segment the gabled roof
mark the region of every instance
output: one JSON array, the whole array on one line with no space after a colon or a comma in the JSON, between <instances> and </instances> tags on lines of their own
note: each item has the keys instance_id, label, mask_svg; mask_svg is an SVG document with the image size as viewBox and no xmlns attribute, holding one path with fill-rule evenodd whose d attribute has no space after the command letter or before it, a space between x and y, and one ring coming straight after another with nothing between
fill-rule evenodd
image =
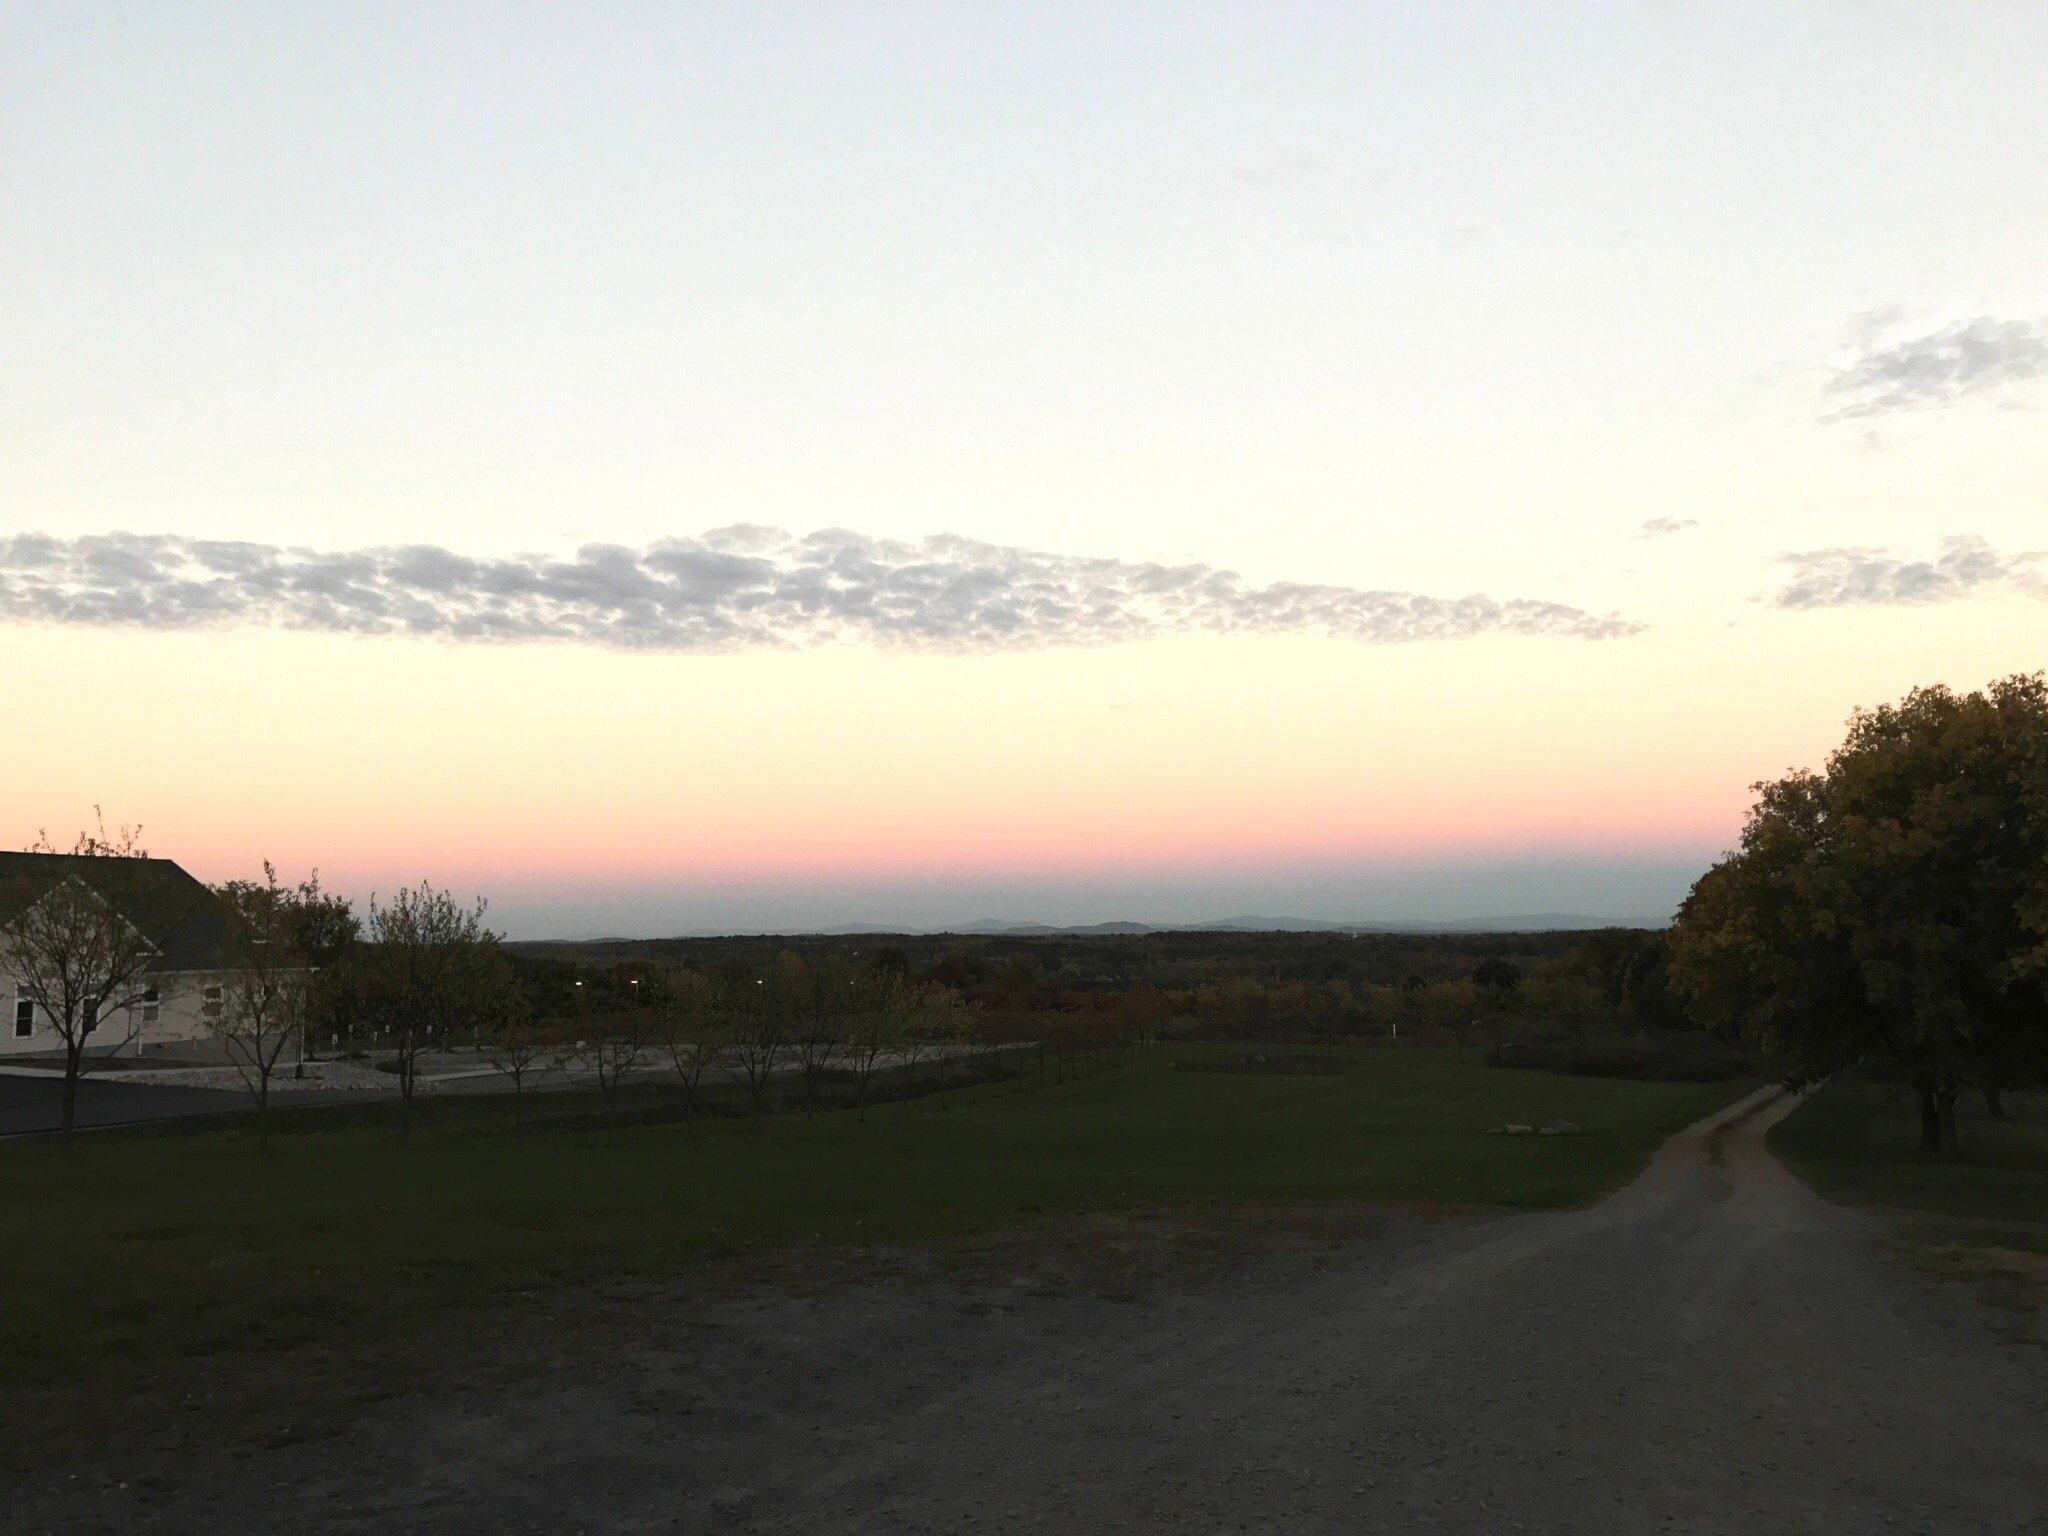
<instances>
[{"instance_id":1,"label":"gabled roof","mask_svg":"<svg viewBox=\"0 0 2048 1536\"><path fill-rule=\"evenodd\" d=\"M57 883L56 877L26 874L11 878L0 873L0 924L4 922L39 898Z\"/></svg>"},{"instance_id":2,"label":"gabled roof","mask_svg":"<svg viewBox=\"0 0 2048 1536\"><path fill-rule=\"evenodd\" d=\"M76 879L105 898L156 947L160 955L152 969L168 971L220 969L230 965L237 921L233 912L217 895L171 860L120 858L58 854L0 852L0 923L24 909L65 879Z\"/></svg>"}]
</instances>

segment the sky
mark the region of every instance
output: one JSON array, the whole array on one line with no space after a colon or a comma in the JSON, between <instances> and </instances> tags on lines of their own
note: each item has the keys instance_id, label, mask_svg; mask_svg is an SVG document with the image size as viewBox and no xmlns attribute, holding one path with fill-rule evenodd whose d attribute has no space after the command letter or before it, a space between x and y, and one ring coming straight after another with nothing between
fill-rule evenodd
<instances>
[{"instance_id":1,"label":"sky","mask_svg":"<svg viewBox=\"0 0 2048 1536\"><path fill-rule=\"evenodd\" d=\"M210 880L275 864L360 896L420 880L484 895L514 936L778 930L856 923L1199 921L1249 913L1350 920L1570 915L1655 924L1738 833L1754 781L1820 762L1854 707L2041 666L2048 586L2048 6L1961 0L1180 5L12 3L0 9L0 700L15 736L0 765L0 845L109 818Z\"/></svg>"}]
</instances>

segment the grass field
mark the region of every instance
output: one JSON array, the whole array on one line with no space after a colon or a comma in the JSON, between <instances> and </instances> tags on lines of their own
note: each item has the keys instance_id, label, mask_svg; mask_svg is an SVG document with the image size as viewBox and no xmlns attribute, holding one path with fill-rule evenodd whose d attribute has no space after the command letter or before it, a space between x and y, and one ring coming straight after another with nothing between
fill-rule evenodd
<instances>
[{"instance_id":1,"label":"grass field","mask_svg":"<svg viewBox=\"0 0 2048 1536\"><path fill-rule=\"evenodd\" d=\"M1933 1159L1917 1152L1917 1115L1913 1103L1872 1082L1844 1078L1825 1086L1771 1132L1770 1146L1822 1194L1844 1202L1879 1205L1968 1220L2048 1223L2048 1095L2008 1095L2009 1123L1988 1120L1981 1098L1971 1094L1958 1102L1959 1156Z\"/></svg>"},{"instance_id":2,"label":"grass field","mask_svg":"<svg viewBox=\"0 0 2048 1536\"><path fill-rule=\"evenodd\" d=\"M1177 1047L1059 1086L1020 1080L854 1112L625 1127L612 1146L594 1129L511 1136L501 1105L445 1106L406 1142L357 1111L332 1128L303 1117L264 1147L239 1130L185 1130L0 1145L0 1380L0 1442L32 1460L56 1458L87 1423L170 1422L218 1410L220 1384L252 1370L297 1386L335 1373L395 1390L432 1355L410 1341L447 1338L529 1296L558 1303L586 1282L678 1275L704 1257L803 1244L914 1242L1105 1208L1238 1205L1331 1198L1546 1207L1580 1202L1627 1176L1665 1135L1736 1096L1744 1085L1606 1081L1478 1067L1425 1051L1354 1052L1331 1074L1202 1071L1198 1047ZM1585 1134L1551 1138L1487 1136L1491 1125L1574 1120Z\"/></svg>"},{"instance_id":3,"label":"grass field","mask_svg":"<svg viewBox=\"0 0 2048 1536\"><path fill-rule=\"evenodd\" d=\"M1917 1112L1910 1102L1871 1082L1849 1079L1828 1084L1771 1132L1772 1149L1821 1194L1839 1202L1881 1208L1904 1256L1932 1275L1972 1286L1982 1299L2005 1311L2010 1338L2037 1348L2048 1343L2048 1151L2048 1094L2008 1095L2009 1122L1991 1121L1976 1095L1958 1103L1959 1156L1933 1158L1917 1152Z\"/></svg>"}]
</instances>

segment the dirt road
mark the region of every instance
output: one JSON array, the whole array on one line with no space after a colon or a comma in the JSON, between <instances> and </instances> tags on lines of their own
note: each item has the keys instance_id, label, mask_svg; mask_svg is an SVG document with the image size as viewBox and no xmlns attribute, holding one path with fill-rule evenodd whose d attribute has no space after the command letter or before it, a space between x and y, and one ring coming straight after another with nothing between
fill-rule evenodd
<instances>
[{"instance_id":1,"label":"dirt road","mask_svg":"<svg viewBox=\"0 0 2048 1536\"><path fill-rule=\"evenodd\" d=\"M1761 1134L1789 1105L1764 1095L1672 1141L1638 1182L1594 1208L1563 1214L1389 1220L1304 1262L1249 1262L1209 1280L1162 1283L1130 1297L1018 1282L837 1283L661 1313L634 1359L557 1368L519 1396L454 1391L407 1404L342 1438L278 1451L201 1479L158 1506L120 1509L123 1530L317 1532L1386 1532L1985 1533L2048 1532L2048 1355L2001 1337L1995 1316L1966 1290L1924 1278L1888 1253L1872 1223L1811 1196L1766 1154ZM84 1514L75 1502L45 1507L46 1525Z\"/></svg>"}]
</instances>

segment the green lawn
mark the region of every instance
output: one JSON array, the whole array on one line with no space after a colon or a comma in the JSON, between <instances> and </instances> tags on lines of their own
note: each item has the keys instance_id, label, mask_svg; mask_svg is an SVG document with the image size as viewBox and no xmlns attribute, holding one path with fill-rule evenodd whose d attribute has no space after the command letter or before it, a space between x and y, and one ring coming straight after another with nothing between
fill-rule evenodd
<instances>
[{"instance_id":1,"label":"green lawn","mask_svg":"<svg viewBox=\"0 0 2048 1536\"><path fill-rule=\"evenodd\" d=\"M1981 1097L1969 1094L1958 1105L1959 1156L1933 1159L1917 1152L1917 1111L1908 1098L1891 1096L1881 1084L1846 1078L1825 1086L1771 1132L1770 1144L1798 1173L1823 1194L1844 1202L1880 1205L1972 1221L2048 1223L2048 1094L2008 1095L2009 1123L1987 1119Z\"/></svg>"},{"instance_id":2,"label":"green lawn","mask_svg":"<svg viewBox=\"0 0 2048 1536\"><path fill-rule=\"evenodd\" d=\"M387 1124L299 1119L265 1148L240 1131L209 1129L0 1145L0 1442L31 1458L50 1457L72 1427L118 1403L131 1419L201 1413L218 1383L253 1370L310 1382L318 1359L367 1371L380 1350L402 1366L410 1340L449 1337L523 1294L574 1295L573 1281L673 1275L700 1258L802 1242L856 1244L983 1232L1065 1212L1163 1205L1225 1205L1330 1198L1553 1206L1582 1201L1627 1176L1668 1133L1737 1096L1745 1085L1621 1082L1488 1069L1419 1051L1352 1052L1342 1073L1274 1075L1191 1070L1200 1047L1178 1047L1062 1085L988 1084L943 1105L927 1097L836 1114L630 1127L611 1145L589 1129L512 1136L493 1105L433 1115L406 1145ZM1541 1139L1486 1136L1493 1124L1577 1121L1584 1135Z\"/></svg>"}]
</instances>

